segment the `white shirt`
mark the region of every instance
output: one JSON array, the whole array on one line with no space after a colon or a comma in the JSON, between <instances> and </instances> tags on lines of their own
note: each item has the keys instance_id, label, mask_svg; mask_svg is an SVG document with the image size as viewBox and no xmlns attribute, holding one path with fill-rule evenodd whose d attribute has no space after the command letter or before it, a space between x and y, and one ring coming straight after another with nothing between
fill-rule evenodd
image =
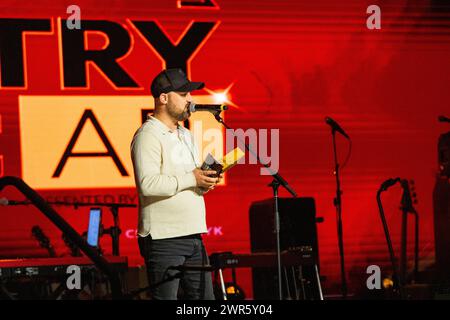
<instances>
[{"instance_id":1,"label":"white shirt","mask_svg":"<svg viewBox=\"0 0 450 320\"><path fill-rule=\"evenodd\" d=\"M200 166L198 153L194 140L189 130L181 126L175 130L171 130L163 123L154 117L150 115L147 120L135 133L131 146L131 154L134 170L135 181L139 196L139 210L138 235L143 237L151 235L152 239L163 239L207 232L205 213L205 205L202 191L196 187L196 180L192 170Z\"/></svg>"}]
</instances>

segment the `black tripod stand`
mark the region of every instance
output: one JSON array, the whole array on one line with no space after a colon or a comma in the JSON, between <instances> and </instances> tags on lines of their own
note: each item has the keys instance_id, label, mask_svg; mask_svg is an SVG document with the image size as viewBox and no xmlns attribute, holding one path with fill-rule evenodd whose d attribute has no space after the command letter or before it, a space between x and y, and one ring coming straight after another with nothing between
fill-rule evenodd
<instances>
[{"instance_id":1,"label":"black tripod stand","mask_svg":"<svg viewBox=\"0 0 450 320\"><path fill-rule=\"evenodd\" d=\"M296 193L282 177L277 173L272 170L268 164L263 163L259 157L250 146L243 141L239 141L245 146L246 150L250 152L256 158L258 163L266 168L270 174L273 178L272 182L268 185L273 189L274 209L274 219L275 223L276 243L277 263L278 279L278 296L279 300L283 300L282 288L281 259L280 236L280 224L278 204L278 189L280 185L284 187L293 197L297 197ZM220 116L220 111L215 111L213 113L216 120L224 126L227 130L233 130L223 120ZM238 140L240 140L238 136Z\"/></svg>"}]
</instances>

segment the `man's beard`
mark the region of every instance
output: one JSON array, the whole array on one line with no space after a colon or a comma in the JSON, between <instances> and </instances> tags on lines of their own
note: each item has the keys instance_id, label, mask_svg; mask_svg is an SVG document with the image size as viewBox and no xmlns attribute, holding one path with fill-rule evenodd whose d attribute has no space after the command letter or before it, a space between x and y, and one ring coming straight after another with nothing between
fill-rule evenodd
<instances>
[{"instance_id":1,"label":"man's beard","mask_svg":"<svg viewBox=\"0 0 450 320\"><path fill-rule=\"evenodd\" d=\"M169 115L178 121L184 121L189 118L190 115L189 104L186 104L185 109L182 109L184 110L180 112L174 109L176 108L172 107L168 107L168 111Z\"/></svg>"}]
</instances>

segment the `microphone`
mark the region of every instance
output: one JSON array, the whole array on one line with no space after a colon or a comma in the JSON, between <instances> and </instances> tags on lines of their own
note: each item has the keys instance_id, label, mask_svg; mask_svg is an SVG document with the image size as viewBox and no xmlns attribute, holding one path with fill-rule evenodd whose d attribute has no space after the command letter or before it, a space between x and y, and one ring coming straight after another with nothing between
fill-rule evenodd
<instances>
[{"instance_id":1,"label":"microphone","mask_svg":"<svg viewBox=\"0 0 450 320\"><path fill-rule=\"evenodd\" d=\"M381 184L380 188L382 191L386 191L389 188L394 185L401 180L400 179L399 177L396 178L391 178L385 181Z\"/></svg>"},{"instance_id":2,"label":"microphone","mask_svg":"<svg viewBox=\"0 0 450 320\"><path fill-rule=\"evenodd\" d=\"M218 105L220 104L196 104L192 102L191 102L189 106L190 111L191 113L199 111L219 112L229 109L228 108L225 104Z\"/></svg>"},{"instance_id":3,"label":"microphone","mask_svg":"<svg viewBox=\"0 0 450 320\"><path fill-rule=\"evenodd\" d=\"M448 118L444 116L441 115L438 117L438 121L441 122L450 122L450 118Z\"/></svg>"},{"instance_id":4,"label":"microphone","mask_svg":"<svg viewBox=\"0 0 450 320\"><path fill-rule=\"evenodd\" d=\"M331 118L329 117L325 117L325 122L332 127L333 130L337 131L347 138L347 139L351 139L350 138L345 132L339 125L338 123Z\"/></svg>"}]
</instances>

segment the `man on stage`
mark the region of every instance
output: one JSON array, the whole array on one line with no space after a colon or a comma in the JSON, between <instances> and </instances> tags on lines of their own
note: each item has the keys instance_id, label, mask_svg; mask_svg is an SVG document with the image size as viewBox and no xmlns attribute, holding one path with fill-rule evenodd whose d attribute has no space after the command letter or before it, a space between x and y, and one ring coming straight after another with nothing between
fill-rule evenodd
<instances>
[{"instance_id":1,"label":"man on stage","mask_svg":"<svg viewBox=\"0 0 450 320\"><path fill-rule=\"evenodd\" d=\"M169 268L186 264L195 265L210 264L201 235L207 232L203 194L213 189L223 176L216 178L208 177L217 172L199 170L200 164L198 152L192 135L189 130L179 125L179 121L185 121L190 115L189 106L192 100L190 92L204 87L204 83L189 81L182 69L168 69L161 72L152 80L151 89L155 104L155 112L135 133L131 146L131 151L135 180L139 196L138 241L141 255L145 258L150 286L156 286L152 290L153 299L176 300L180 284L184 294L183 299L201 299L210 300L214 299L211 272L195 271L186 271L178 278L158 284L179 271Z\"/></svg>"}]
</instances>

